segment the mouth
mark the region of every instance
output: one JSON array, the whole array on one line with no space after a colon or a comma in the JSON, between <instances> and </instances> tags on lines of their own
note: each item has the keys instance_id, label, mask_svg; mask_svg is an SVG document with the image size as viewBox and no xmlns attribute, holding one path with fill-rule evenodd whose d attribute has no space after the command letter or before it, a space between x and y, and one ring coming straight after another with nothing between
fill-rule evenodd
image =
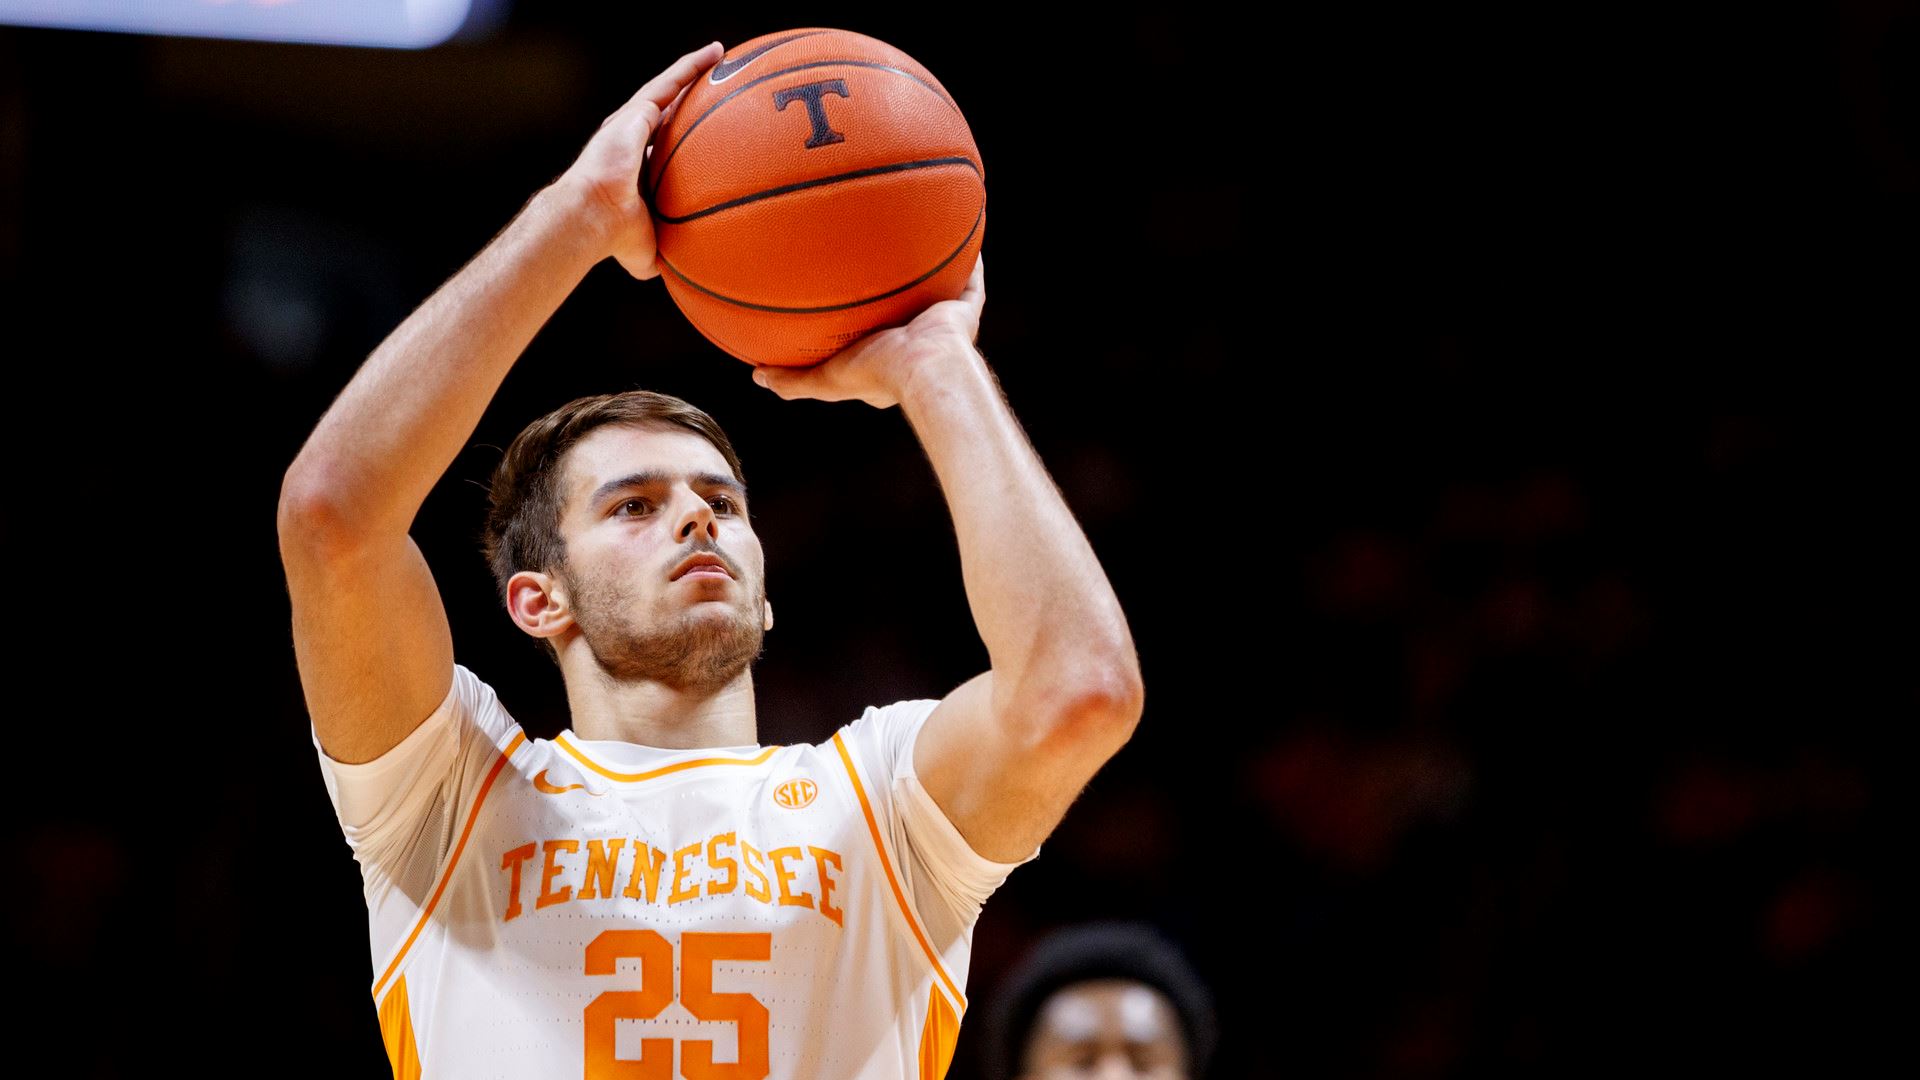
<instances>
[{"instance_id":1,"label":"mouth","mask_svg":"<svg viewBox=\"0 0 1920 1080\"><path fill-rule=\"evenodd\" d=\"M728 571L723 561L714 556L706 554L697 554L682 563L669 580L678 580L685 577L731 579L732 575Z\"/></svg>"}]
</instances>

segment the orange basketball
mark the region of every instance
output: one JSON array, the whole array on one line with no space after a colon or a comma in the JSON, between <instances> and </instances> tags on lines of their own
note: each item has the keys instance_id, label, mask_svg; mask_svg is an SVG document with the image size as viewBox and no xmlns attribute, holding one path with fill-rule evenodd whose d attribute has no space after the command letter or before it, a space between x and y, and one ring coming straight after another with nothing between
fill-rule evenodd
<instances>
[{"instance_id":1,"label":"orange basketball","mask_svg":"<svg viewBox=\"0 0 1920 1080\"><path fill-rule=\"evenodd\" d=\"M808 28L770 34L741 43L693 82L661 119L640 183L653 218L661 279L688 320L721 350L750 363L801 366L818 363L873 330L902 325L933 303L962 295L984 235L985 172L963 113L934 76L905 53L872 37L840 29Z\"/></svg>"}]
</instances>

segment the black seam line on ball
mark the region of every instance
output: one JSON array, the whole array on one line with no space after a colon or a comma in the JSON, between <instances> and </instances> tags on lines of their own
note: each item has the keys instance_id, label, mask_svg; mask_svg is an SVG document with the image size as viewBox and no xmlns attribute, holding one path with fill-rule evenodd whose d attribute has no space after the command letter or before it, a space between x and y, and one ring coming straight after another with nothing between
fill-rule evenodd
<instances>
[{"instance_id":1,"label":"black seam line on ball","mask_svg":"<svg viewBox=\"0 0 1920 1080\"><path fill-rule=\"evenodd\" d=\"M940 90L909 72L884 64L843 59L832 59L808 62L762 75L736 88L708 107L687 129L668 151L658 172L663 174L672 157L700 124L733 97L765 81L798 71L825 66L856 66L891 72L910 78L926 87L959 115L960 111L955 103ZM649 190L643 187L642 193L648 206L654 206L657 187ZM643 185L647 178L647 170L642 168L640 178Z\"/></svg>"},{"instance_id":2,"label":"black seam line on ball","mask_svg":"<svg viewBox=\"0 0 1920 1080\"><path fill-rule=\"evenodd\" d=\"M961 244L927 273L899 287L853 302L815 307L785 307L757 304L722 295L693 281L657 253L655 258L685 284L719 301L739 307L766 312L788 314L806 314L845 310L887 298L918 285L942 270L968 246L977 232L984 207Z\"/></svg>"},{"instance_id":3,"label":"black seam line on ball","mask_svg":"<svg viewBox=\"0 0 1920 1080\"><path fill-rule=\"evenodd\" d=\"M833 32L825 28L794 33L765 43L747 53L729 60L724 58L707 71L707 82L713 86L732 78L733 74L775 49L797 40Z\"/></svg>"},{"instance_id":4,"label":"black seam line on ball","mask_svg":"<svg viewBox=\"0 0 1920 1080\"><path fill-rule=\"evenodd\" d=\"M855 179L881 174L916 169L952 165L964 165L978 173L978 169L970 159L962 157L943 157L871 167L767 189L737 198L681 216L654 215L656 221L662 224L677 225L742 205L810 188L850 181Z\"/></svg>"}]
</instances>

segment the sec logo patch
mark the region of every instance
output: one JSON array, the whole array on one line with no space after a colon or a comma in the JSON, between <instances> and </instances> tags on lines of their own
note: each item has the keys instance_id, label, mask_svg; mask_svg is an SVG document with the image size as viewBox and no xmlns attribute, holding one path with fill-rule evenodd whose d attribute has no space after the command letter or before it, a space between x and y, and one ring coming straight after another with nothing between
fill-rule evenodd
<instances>
[{"instance_id":1,"label":"sec logo patch","mask_svg":"<svg viewBox=\"0 0 1920 1080\"><path fill-rule=\"evenodd\" d=\"M817 785L811 779L797 778L782 783L774 790L773 797L776 804L782 807L792 809L802 808L812 803L817 795Z\"/></svg>"}]
</instances>

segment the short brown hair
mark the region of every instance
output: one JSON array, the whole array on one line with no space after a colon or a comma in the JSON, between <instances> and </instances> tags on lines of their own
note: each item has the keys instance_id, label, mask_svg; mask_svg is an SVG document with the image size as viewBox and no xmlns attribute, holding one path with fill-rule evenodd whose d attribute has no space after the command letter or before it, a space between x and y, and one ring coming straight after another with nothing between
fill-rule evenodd
<instances>
[{"instance_id":1,"label":"short brown hair","mask_svg":"<svg viewBox=\"0 0 1920 1080\"><path fill-rule=\"evenodd\" d=\"M505 606L508 582L519 570L559 571L566 566L565 542L559 527L564 506L559 466L568 450L594 429L611 423L649 427L678 426L704 437L718 449L741 485L746 483L741 463L726 434L709 414L678 397L642 389L577 398L529 424L508 446L490 481L489 506L482 538L482 550L495 578L499 597ZM559 654L549 639L536 639L557 667Z\"/></svg>"}]
</instances>

